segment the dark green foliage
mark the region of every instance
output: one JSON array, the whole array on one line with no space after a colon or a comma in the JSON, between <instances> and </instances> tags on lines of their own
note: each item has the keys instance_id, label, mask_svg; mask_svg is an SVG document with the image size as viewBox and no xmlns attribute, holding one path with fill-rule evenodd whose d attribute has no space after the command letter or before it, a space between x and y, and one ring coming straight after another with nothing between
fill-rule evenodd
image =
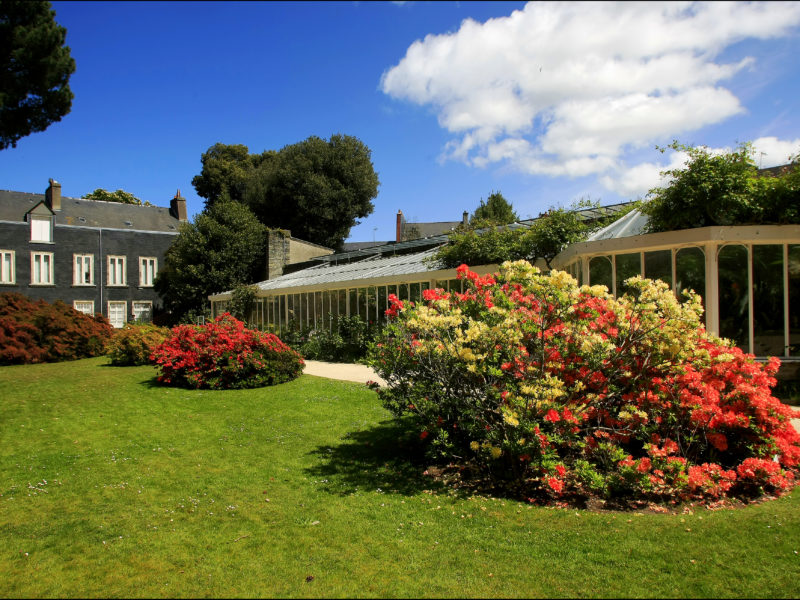
<instances>
[{"instance_id":1,"label":"dark green foliage","mask_svg":"<svg viewBox=\"0 0 800 600\"><path fill-rule=\"evenodd\" d=\"M208 303L208 295L233 289L238 285L263 279L265 271L265 254L266 228L259 222L248 208L240 203L231 201L219 201L208 207L194 218L193 222L182 226L179 236L165 254L164 268L159 272L154 287L164 300L164 307L171 312L172 323L178 323L189 311L201 312Z\"/></svg>"},{"instance_id":2,"label":"dark green foliage","mask_svg":"<svg viewBox=\"0 0 800 600\"><path fill-rule=\"evenodd\" d=\"M706 148L690 147L673 142L668 148L689 154L685 167L663 172L671 178L668 185L649 191L649 201L641 208L649 217L648 230L654 232L711 226L800 223L800 169L789 168L774 176L759 176L753 157L753 147L748 143L741 144L734 152L718 155L711 155Z\"/></svg>"},{"instance_id":3,"label":"dark green foliage","mask_svg":"<svg viewBox=\"0 0 800 600\"><path fill-rule=\"evenodd\" d=\"M19 364L71 360L101 355L113 331L106 318L100 315L89 316L79 312L60 301L50 304L42 300L34 301L18 293L2 293L0 297L0 364Z\"/></svg>"},{"instance_id":4,"label":"dark green foliage","mask_svg":"<svg viewBox=\"0 0 800 600\"><path fill-rule=\"evenodd\" d=\"M493 224L494 225L502 225L518 221L519 217L513 208L513 205L506 200L500 192L493 192L488 198L486 202L481 199L480 204L473 214L470 219L470 224L475 225Z\"/></svg>"},{"instance_id":5,"label":"dark green foliage","mask_svg":"<svg viewBox=\"0 0 800 600\"><path fill-rule=\"evenodd\" d=\"M134 366L150 364L150 356L154 349L166 339L169 334L169 329L151 324L141 324L127 323L121 330L117 330L107 347L107 354L111 360L111 364L117 366Z\"/></svg>"},{"instance_id":6,"label":"dark green foliage","mask_svg":"<svg viewBox=\"0 0 800 600\"><path fill-rule=\"evenodd\" d=\"M198 195L207 199L207 207L225 198L246 203L265 226L290 230L293 236L329 247L339 249L358 219L368 216L374 209L372 201L377 195L379 182L371 160L371 150L354 136L335 134L328 140L312 136L301 142L286 146L277 152L271 151L251 156L246 146L217 144L204 154L202 172L192 180Z\"/></svg>"},{"instance_id":7,"label":"dark green foliage","mask_svg":"<svg viewBox=\"0 0 800 600\"><path fill-rule=\"evenodd\" d=\"M310 329L296 330L291 329L282 337L283 341L299 352L305 359L333 362L357 362L365 357L370 345L375 338L379 331L379 327L369 325L357 315L348 317L341 315L333 320L330 329L324 329L314 330Z\"/></svg>"},{"instance_id":8,"label":"dark green foliage","mask_svg":"<svg viewBox=\"0 0 800 600\"><path fill-rule=\"evenodd\" d=\"M71 56L69 47L65 46L66 30L55 22L55 13L47 1L28 0L24 1L2 0L0 4L0 150L16 146L18 140L32 133L43 131L51 124L58 121L70 112L73 95L68 84L70 76L75 70L75 63Z\"/></svg>"},{"instance_id":9,"label":"dark green foliage","mask_svg":"<svg viewBox=\"0 0 800 600\"><path fill-rule=\"evenodd\" d=\"M153 206L150 202L146 201L144 202L132 194L121 189L111 192L101 188L98 188L89 194L82 197L86 199L98 201L114 202L142 206Z\"/></svg>"},{"instance_id":10,"label":"dark green foliage","mask_svg":"<svg viewBox=\"0 0 800 600\"><path fill-rule=\"evenodd\" d=\"M228 306L228 312L237 319L246 322L251 314L254 308L256 300L257 287L254 285L238 284L232 291L232 296Z\"/></svg>"},{"instance_id":11,"label":"dark green foliage","mask_svg":"<svg viewBox=\"0 0 800 600\"><path fill-rule=\"evenodd\" d=\"M569 245L583 240L592 232L619 218L624 213L618 212L590 221L584 220L577 211L588 208L599 208L599 203L582 200L573 204L569 209L561 208L552 208L543 216L533 222L530 227L513 229L503 226L493 226L481 228L472 226L453 233L450 237L450 244L441 247L431 261L439 264L443 268L453 268L465 263L472 265L499 264L507 260L527 260L533 262L538 259L543 259L549 267L552 260Z\"/></svg>"}]
</instances>

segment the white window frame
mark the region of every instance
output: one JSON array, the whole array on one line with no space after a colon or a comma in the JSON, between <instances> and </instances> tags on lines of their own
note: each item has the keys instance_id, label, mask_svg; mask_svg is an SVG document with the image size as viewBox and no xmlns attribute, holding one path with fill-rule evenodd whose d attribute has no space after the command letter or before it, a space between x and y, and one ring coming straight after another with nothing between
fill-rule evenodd
<instances>
[{"instance_id":1,"label":"white window frame","mask_svg":"<svg viewBox=\"0 0 800 600\"><path fill-rule=\"evenodd\" d=\"M153 301L132 301L132 314L134 318L134 321L140 321L144 323L148 323L152 322L153 306ZM141 318L141 313L146 311L147 318ZM143 308L146 310L144 311L140 310ZM141 309L137 312L137 308Z\"/></svg>"},{"instance_id":2,"label":"white window frame","mask_svg":"<svg viewBox=\"0 0 800 600\"><path fill-rule=\"evenodd\" d=\"M31 251L31 285L54 285L54 253L50 252L41 252ZM42 268L47 262L47 269L46 278L43 278ZM40 264L37 269L37 257Z\"/></svg>"},{"instance_id":3,"label":"white window frame","mask_svg":"<svg viewBox=\"0 0 800 600\"><path fill-rule=\"evenodd\" d=\"M31 235L30 242L47 243L53 243L53 221L52 217L46 217L34 215L30 215Z\"/></svg>"},{"instance_id":4,"label":"white window frame","mask_svg":"<svg viewBox=\"0 0 800 600\"><path fill-rule=\"evenodd\" d=\"M94 307L94 300L75 300L73 303L73 308L79 312L92 316L95 314ZM83 308L79 308L79 305L84 305ZM88 307L88 311L83 309Z\"/></svg>"},{"instance_id":5,"label":"white window frame","mask_svg":"<svg viewBox=\"0 0 800 600\"><path fill-rule=\"evenodd\" d=\"M126 257L121 255L107 255L107 285L110 287L123 287L127 285L126 280Z\"/></svg>"},{"instance_id":6,"label":"white window frame","mask_svg":"<svg viewBox=\"0 0 800 600\"><path fill-rule=\"evenodd\" d=\"M73 285L80 286L94 286L94 273L93 254L73 254ZM85 281L85 275L88 275L89 281ZM88 274L87 272L87 265L88 267Z\"/></svg>"},{"instance_id":7,"label":"white window frame","mask_svg":"<svg viewBox=\"0 0 800 600\"><path fill-rule=\"evenodd\" d=\"M108 319L112 326L116 328L122 328L127 321L127 301L108 301L107 305L108 315ZM112 305L119 307L120 304L122 308L121 314L122 318L121 324L117 324L117 322L112 319Z\"/></svg>"},{"instance_id":8,"label":"white window frame","mask_svg":"<svg viewBox=\"0 0 800 600\"><path fill-rule=\"evenodd\" d=\"M154 281L157 273L158 265L157 257L139 257L139 287L153 287Z\"/></svg>"},{"instance_id":9,"label":"white window frame","mask_svg":"<svg viewBox=\"0 0 800 600\"><path fill-rule=\"evenodd\" d=\"M0 250L0 284L15 284L15 251L11 250Z\"/></svg>"}]
</instances>

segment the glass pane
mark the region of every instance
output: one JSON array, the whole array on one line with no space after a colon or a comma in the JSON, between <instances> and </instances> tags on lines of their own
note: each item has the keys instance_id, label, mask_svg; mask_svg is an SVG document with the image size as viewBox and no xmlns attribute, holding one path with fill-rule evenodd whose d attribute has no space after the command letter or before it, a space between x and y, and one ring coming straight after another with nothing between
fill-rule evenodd
<instances>
[{"instance_id":1,"label":"glass pane","mask_svg":"<svg viewBox=\"0 0 800 600\"><path fill-rule=\"evenodd\" d=\"M299 300L297 310L296 308L299 319L299 326L301 329L306 327L307 323L307 294L303 293L304 294L299 294Z\"/></svg>"},{"instance_id":2,"label":"glass pane","mask_svg":"<svg viewBox=\"0 0 800 600\"><path fill-rule=\"evenodd\" d=\"M322 312L323 314L322 305L322 292L316 292L312 294L313 310L313 325L315 329L322 328Z\"/></svg>"},{"instance_id":3,"label":"glass pane","mask_svg":"<svg viewBox=\"0 0 800 600\"><path fill-rule=\"evenodd\" d=\"M754 316L753 331L753 353L758 356L784 356L784 330L783 245L753 245L752 250L753 272L753 312Z\"/></svg>"},{"instance_id":4,"label":"glass pane","mask_svg":"<svg viewBox=\"0 0 800 600\"><path fill-rule=\"evenodd\" d=\"M397 285L389 285L388 288L388 294L394 294L396 297L398 293Z\"/></svg>"},{"instance_id":5,"label":"glass pane","mask_svg":"<svg viewBox=\"0 0 800 600\"><path fill-rule=\"evenodd\" d=\"M408 295L409 293L408 288L408 284L404 283L398 285L398 298L402 301L408 300Z\"/></svg>"},{"instance_id":6,"label":"glass pane","mask_svg":"<svg viewBox=\"0 0 800 600\"><path fill-rule=\"evenodd\" d=\"M430 289L430 282L428 281L424 281L420 284L422 292L423 291L429 289Z\"/></svg>"},{"instance_id":7,"label":"glass pane","mask_svg":"<svg viewBox=\"0 0 800 600\"><path fill-rule=\"evenodd\" d=\"M659 279L669 284L672 288L672 262L670 250L661 250L663 251L644 252L644 277L651 279Z\"/></svg>"},{"instance_id":8,"label":"glass pane","mask_svg":"<svg viewBox=\"0 0 800 600\"><path fill-rule=\"evenodd\" d=\"M681 300L683 290L692 290L701 295L705 308L705 255L702 249L697 247L691 247L689 248L681 248L676 253L676 283L675 288L677 293L677 297Z\"/></svg>"},{"instance_id":9,"label":"glass pane","mask_svg":"<svg viewBox=\"0 0 800 600\"><path fill-rule=\"evenodd\" d=\"M790 355L795 356L800 355L800 245L789 245L788 250L789 304L789 331Z\"/></svg>"},{"instance_id":10,"label":"glass pane","mask_svg":"<svg viewBox=\"0 0 800 600\"><path fill-rule=\"evenodd\" d=\"M377 309L378 305L377 300L377 288L373 286L368 288L367 292L367 296L368 316L367 318L368 322L373 324L376 322L377 314Z\"/></svg>"},{"instance_id":11,"label":"glass pane","mask_svg":"<svg viewBox=\"0 0 800 600\"><path fill-rule=\"evenodd\" d=\"M378 286L378 319L381 323L386 320L385 312L388 308L387 301L387 290L386 286Z\"/></svg>"},{"instance_id":12,"label":"glass pane","mask_svg":"<svg viewBox=\"0 0 800 600\"><path fill-rule=\"evenodd\" d=\"M366 288L358 288L358 296L359 302L358 309L358 313L360 317L363 321L368 322L369 320L367 312L366 292Z\"/></svg>"},{"instance_id":13,"label":"glass pane","mask_svg":"<svg viewBox=\"0 0 800 600\"><path fill-rule=\"evenodd\" d=\"M748 351L749 339L749 311L747 286L748 282L748 271L747 267L748 255L747 249L740 245L730 245L720 248L718 255L719 314L720 328L720 336L733 340L742 350Z\"/></svg>"},{"instance_id":14,"label":"glass pane","mask_svg":"<svg viewBox=\"0 0 800 600\"><path fill-rule=\"evenodd\" d=\"M343 316L347 316L347 290L341 288L338 292L338 315Z\"/></svg>"},{"instance_id":15,"label":"glass pane","mask_svg":"<svg viewBox=\"0 0 800 600\"><path fill-rule=\"evenodd\" d=\"M598 256L591 259L589 263L589 284L593 286L596 285L604 285L610 292L612 289L612 271L610 258L605 256Z\"/></svg>"},{"instance_id":16,"label":"glass pane","mask_svg":"<svg viewBox=\"0 0 800 600\"><path fill-rule=\"evenodd\" d=\"M451 279L453 280L449 280L449 291L452 292L462 292L462 281L458 279Z\"/></svg>"},{"instance_id":17,"label":"glass pane","mask_svg":"<svg viewBox=\"0 0 800 600\"><path fill-rule=\"evenodd\" d=\"M418 303L421 299L421 292L420 283L411 283L410 286L410 298L413 302Z\"/></svg>"},{"instance_id":18,"label":"glass pane","mask_svg":"<svg viewBox=\"0 0 800 600\"><path fill-rule=\"evenodd\" d=\"M641 261L639 253L625 254L616 255L616 293L618 297L625 293L626 288L624 281L629 278L637 275L641 275Z\"/></svg>"},{"instance_id":19,"label":"glass pane","mask_svg":"<svg viewBox=\"0 0 800 600\"><path fill-rule=\"evenodd\" d=\"M322 291L321 294L321 320L318 326L324 329L330 329L330 291Z\"/></svg>"},{"instance_id":20,"label":"glass pane","mask_svg":"<svg viewBox=\"0 0 800 600\"><path fill-rule=\"evenodd\" d=\"M448 284L447 280L437 280L435 283L435 288L437 288L441 289L446 292L448 291Z\"/></svg>"},{"instance_id":21,"label":"glass pane","mask_svg":"<svg viewBox=\"0 0 800 600\"><path fill-rule=\"evenodd\" d=\"M286 312L287 296L281 295L279 298L279 316L278 320L279 324L279 329L281 332L286 329Z\"/></svg>"},{"instance_id":22,"label":"glass pane","mask_svg":"<svg viewBox=\"0 0 800 600\"><path fill-rule=\"evenodd\" d=\"M349 289L348 293L349 295L349 309L348 316L355 316L359 314L358 310L357 295L357 289Z\"/></svg>"}]
</instances>

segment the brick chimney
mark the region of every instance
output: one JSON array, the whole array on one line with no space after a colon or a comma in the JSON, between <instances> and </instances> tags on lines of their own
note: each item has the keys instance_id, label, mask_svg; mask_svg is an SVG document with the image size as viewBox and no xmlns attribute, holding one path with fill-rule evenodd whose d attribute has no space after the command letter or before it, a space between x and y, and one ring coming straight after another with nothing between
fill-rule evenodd
<instances>
[{"instance_id":1,"label":"brick chimney","mask_svg":"<svg viewBox=\"0 0 800 600\"><path fill-rule=\"evenodd\" d=\"M462 223L465 227L468 226L469 222L469 215L468 211L464 211L462 217Z\"/></svg>"},{"instance_id":2,"label":"brick chimney","mask_svg":"<svg viewBox=\"0 0 800 600\"><path fill-rule=\"evenodd\" d=\"M45 200L48 207L53 211L61 211L61 184L51 178L49 180L49 185L45 193Z\"/></svg>"},{"instance_id":3,"label":"brick chimney","mask_svg":"<svg viewBox=\"0 0 800 600\"><path fill-rule=\"evenodd\" d=\"M403 224L405 220L403 216L402 210L398 210L396 224L396 242L401 242L402 240L403 228Z\"/></svg>"},{"instance_id":4,"label":"brick chimney","mask_svg":"<svg viewBox=\"0 0 800 600\"><path fill-rule=\"evenodd\" d=\"M188 221L186 201L180 194L180 190L178 189L174 198L170 202L170 214L181 221Z\"/></svg>"}]
</instances>

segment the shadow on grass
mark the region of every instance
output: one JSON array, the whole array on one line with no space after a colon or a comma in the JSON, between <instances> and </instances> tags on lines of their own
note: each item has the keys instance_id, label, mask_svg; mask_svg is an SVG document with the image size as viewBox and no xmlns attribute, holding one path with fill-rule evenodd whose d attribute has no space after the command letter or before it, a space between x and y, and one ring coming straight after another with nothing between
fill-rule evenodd
<instances>
[{"instance_id":1,"label":"shadow on grass","mask_svg":"<svg viewBox=\"0 0 800 600\"><path fill-rule=\"evenodd\" d=\"M326 491L334 494L345 495L358 491L376 491L414 496L424 490L441 490L443 486L424 474L426 461L422 449L407 425L403 421L388 420L368 429L351 432L345 436L343 442L334 446L319 446L308 454L316 458L317 463L305 470L307 474L322 483Z\"/></svg>"}]
</instances>

